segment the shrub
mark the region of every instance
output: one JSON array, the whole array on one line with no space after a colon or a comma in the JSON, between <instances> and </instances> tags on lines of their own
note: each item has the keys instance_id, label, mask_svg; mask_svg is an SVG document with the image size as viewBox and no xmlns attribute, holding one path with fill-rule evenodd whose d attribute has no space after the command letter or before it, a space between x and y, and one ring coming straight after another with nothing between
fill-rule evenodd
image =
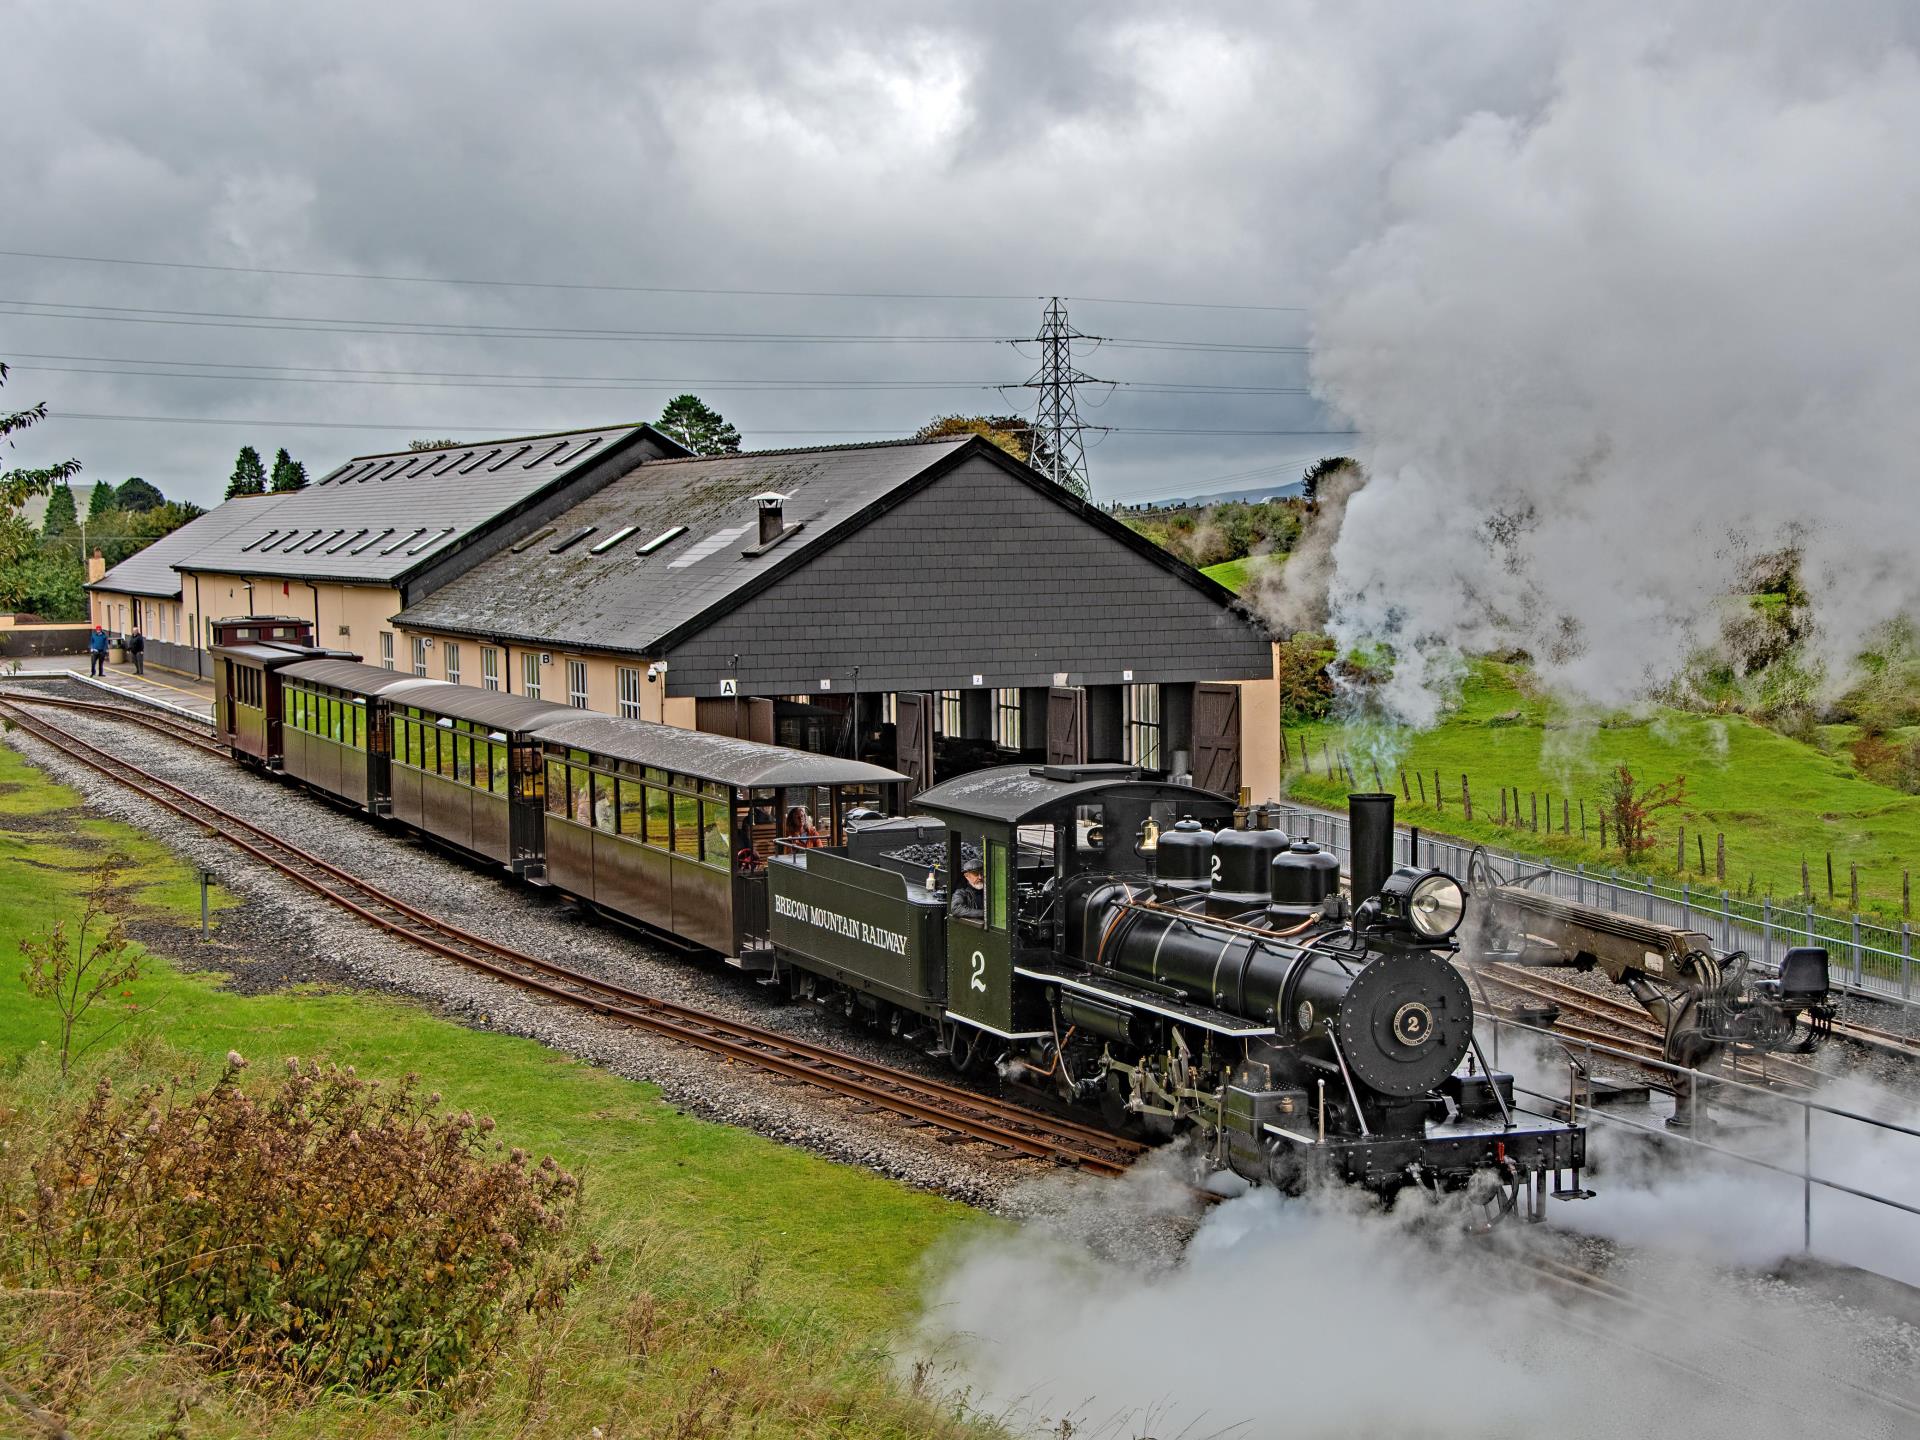
<instances>
[{"instance_id":1,"label":"shrub","mask_svg":"<svg viewBox=\"0 0 1920 1440\"><path fill-rule=\"evenodd\" d=\"M437 1112L439 1096L419 1097L414 1076L395 1087L358 1079L352 1070L288 1060L286 1074L256 1094L237 1083L245 1061L234 1053L211 1088L148 1087L123 1101L104 1077L80 1113L54 1128L9 1200L5 1263L23 1285L66 1289L131 1310L218 1369L301 1387L343 1387L364 1393L457 1388L473 1380L525 1317L551 1317L593 1259L560 1252L577 1203L578 1182L549 1158L530 1166L520 1150L502 1157L489 1120Z\"/></svg>"},{"instance_id":2,"label":"shrub","mask_svg":"<svg viewBox=\"0 0 1920 1440\"><path fill-rule=\"evenodd\" d=\"M1617 843L1630 859L1640 857L1653 849L1658 839L1652 817L1659 811L1680 806L1684 802L1686 782L1684 775L1656 785L1644 785L1622 764L1607 783L1604 795L1603 821L1611 820Z\"/></svg>"}]
</instances>

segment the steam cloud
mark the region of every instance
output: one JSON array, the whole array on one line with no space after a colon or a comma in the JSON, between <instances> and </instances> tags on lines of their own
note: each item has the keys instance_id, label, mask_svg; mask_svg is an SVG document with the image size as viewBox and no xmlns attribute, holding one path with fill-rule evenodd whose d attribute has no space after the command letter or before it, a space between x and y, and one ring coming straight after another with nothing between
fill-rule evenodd
<instances>
[{"instance_id":1,"label":"steam cloud","mask_svg":"<svg viewBox=\"0 0 1920 1440\"><path fill-rule=\"evenodd\" d=\"M1911 145L1920 128L1920 16L1908 5L1844 3L1675 8L1625 4L1568 14L1543 95L1510 99L1405 152L1390 169L1381 225L1337 267L1315 321L1314 370L1318 391L1362 428L1371 483L1353 499L1333 554L1332 629L1343 645L1391 642L1400 660L1383 700L1398 719L1421 725L1436 719L1459 651L1524 646L1555 689L1609 705L1635 698L1715 637L1718 609L1750 555L1789 543L1802 547L1820 658L1835 677L1872 625L1920 609L1914 469L1920 434L1920 174Z\"/></svg>"}]
</instances>

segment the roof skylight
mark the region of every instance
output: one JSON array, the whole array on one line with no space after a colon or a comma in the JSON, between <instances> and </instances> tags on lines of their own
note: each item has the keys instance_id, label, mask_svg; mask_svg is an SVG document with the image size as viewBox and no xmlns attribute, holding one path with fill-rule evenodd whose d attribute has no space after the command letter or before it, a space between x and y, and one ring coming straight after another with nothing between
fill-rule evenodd
<instances>
[{"instance_id":1,"label":"roof skylight","mask_svg":"<svg viewBox=\"0 0 1920 1440\"><path fill-rule=\"evenodd\" d=\"M684 525L677 525L663 532L639 547L636 553L642 556L650 555L686 532L689 528Z\"/></svg>"},{"instance_id":2,"label":"roof skylight","mask_svg":"<svg viewBox=\"0 0 1920 1440\"><path fill-rule=\"evenodd\" d=\"M384 555L391 555L427 532L425 526L412 531L402 539L382 549L380 553Z\"/></svg>"},{"instance_id":3,"label":"roof skylight","mask_svg":"<svg viewBox=\"0 0 1920 1440\"><path fill-rule=\"evenodd\" d=\"M604 553L638 530L638 525L629 525L616 532L612 535L590 547L589 553L598 555Z\"/></svg>"},{"instance_id":4,"label":"roof skylight","mask_svg":"<svg viewBox=\"0 0 1920 1440\"><path fill-rule=\"evenodd\" d=\"M364 552L396 532L393 527L388 527L351 549L349 553L356 556Z\"/></svg>"},{"instance_id":5,"label":"roof skylight","mask_svg":"<svg viewBox=\"0 0 1920 1440\"><path fill-rule=\"evenodd\" d=\"M599 528L594 525L589 525L568 536L550 548L550 553L555 555L562 553L594 533Z\"/></svg>"},{"instance_id":6,"label":"roof skylight","mask_svg":"<svg viewBox=\"0 0 1920 1440\"><path fill-rule=\"evenodd\" d=\"M243 553L254 549L282 533L278 528L268 530L264 535L257 537L242 548Z\"/></svg>"}]
</instances>

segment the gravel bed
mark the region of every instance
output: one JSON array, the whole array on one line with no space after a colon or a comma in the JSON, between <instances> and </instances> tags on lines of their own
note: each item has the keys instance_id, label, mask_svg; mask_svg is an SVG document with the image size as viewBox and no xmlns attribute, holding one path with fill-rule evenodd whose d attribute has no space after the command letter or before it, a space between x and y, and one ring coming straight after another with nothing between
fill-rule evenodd
<instances>
[{"instance_id":1,"label":"gravel bed","mask_svg":"<svg viewBox=\"0 0 1920 1440\"><path fill-rule=\"evenodd\" d=\"M166 844L190 864L205 865L243 904L221 914L213 946L201 951L193 927L153 926L145 938L182 963L227 971L235 988L254 993L306 982L366 988L422 1000L456 1023L530 1038L626 1077L656 1084L672 1105L705 1119L733 1124L970 1204L1025 1215L1069 1208L1084 1179L979 1144L941 1142L935 1134L801 1085L781 1085L750 1069L490 979L369 925L115 782L10 727L4 739L41 769L80 792L91 809L135 826ZM774 1003L760 986L714 962L683 959L587 915L579 906L394 834L282 783L261 778L160 735L102 717L69 712L56 717L60 727L356 873L376 875L382 888L457 925L636 990L944 1080L954 1078L946 1066L806 1005Z\"/></svg>"}]
</instances>

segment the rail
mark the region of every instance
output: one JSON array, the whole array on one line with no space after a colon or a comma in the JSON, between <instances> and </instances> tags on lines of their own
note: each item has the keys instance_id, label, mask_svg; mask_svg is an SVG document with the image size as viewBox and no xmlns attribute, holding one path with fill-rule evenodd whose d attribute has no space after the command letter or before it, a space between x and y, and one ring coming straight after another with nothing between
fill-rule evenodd
<instances>
[{"instance_id":1,"label":"rail","mask_svg":"<svg viewBox=\"0 0 1920 1440\"><path fill-rule=\"evenodd\" d=\"M1502 1033L1513 1030L1560 1048L1569 1058L1569 1088L1556 1094L1515 1083L1515 1092L1554 1107L1566 1107L1568 1118L1652 1136L1800 1182L1802 1197L1802 1251L1813 1249L1815 1194L1820 1190L1844 1194L1920 1221L1920 1204L1862 1187L1814 1169L1814 1116L1825 1116L1827 1129L1837 1122L1911 1142L1920 1142L1920 1128L1839 1106L1802 1094L1789 1094L1713 1073L1688 1070L1589 1038L1575 1038L1493 1013L1476 1016L1476 1029L1483 1020L1492 1030L1491 1058L1499 1066ZM1704 1087L1750 1097L1767 1108L1790 1107L1798 1111L1799 1164L1784 1163L1781 1157L1756 1154L1701 1138L1703 1110L1710 1111L1711 1102L1701 1100ZM1685 1128L1642 1123L1591 1103L1591 1081L1598 1056L1669 1074L1675 1080L1676 1110L1684 1103L1691 1123ZM1920 1172L1920 1143L1910 1143L1895 1169L1907 1174ZM1788 1136L1794 1127L1792 1122L1771 1132L1777 1137ZM1911 1227L1913 1245L1920 1248L1920 1223ZM1581 1097L1583 1079L1589 1095L1583 1110Z\"/></svg>"},{"instance_id":2,"label":"rail","mask_svg":"<svg viewBox=\"0 0 1920 1440\"><path fill-rule=\"evenodd\" d=\"M462 929L248 820L26 711L32 700L0 693L0 709L30 735L198 826L348 912L404 940L503 982L631 1026L669 1037L791 1082L806 1084L904 1118L909 1125L929 1126L1020 1155L1109 1176L1121 1174L1148 1147L1079 1123L630 989Z\"/></svg>"},{"instance_id":3,"label":"rail","mask_svg":"<svg viewBox=\"0 0 1920 1440\"><path fill-rule=\"evenodd\" d=\"M1544 888L1543 893L1672 926L1706 932L1723 953L1742 949L1763 971L1776 971L1786 949L1799 945L1825 946L1834 960L1832 981L1842 991L1906 1006L1920 1005L1920 967L1915 964L1913 924L1883 925L1856 914L1844 918L1820 913L1809 903L1796 908L1776 904L1772 897L1738 898L1728 889L1696 889L1687 881L1676 886L1612 871L1589 871L1583 863L1570 870L1543 858L1485 847L1488 854ZM1277 806L1286 832L1315 841L1348 863L1352 854L1345 815L1284 802ZM1396 826L1396 861L1442 869L1463 878L1474 845L1420 832L1418 857L1411 853L1413 830Z\"/></svg>"}]
</instances>

